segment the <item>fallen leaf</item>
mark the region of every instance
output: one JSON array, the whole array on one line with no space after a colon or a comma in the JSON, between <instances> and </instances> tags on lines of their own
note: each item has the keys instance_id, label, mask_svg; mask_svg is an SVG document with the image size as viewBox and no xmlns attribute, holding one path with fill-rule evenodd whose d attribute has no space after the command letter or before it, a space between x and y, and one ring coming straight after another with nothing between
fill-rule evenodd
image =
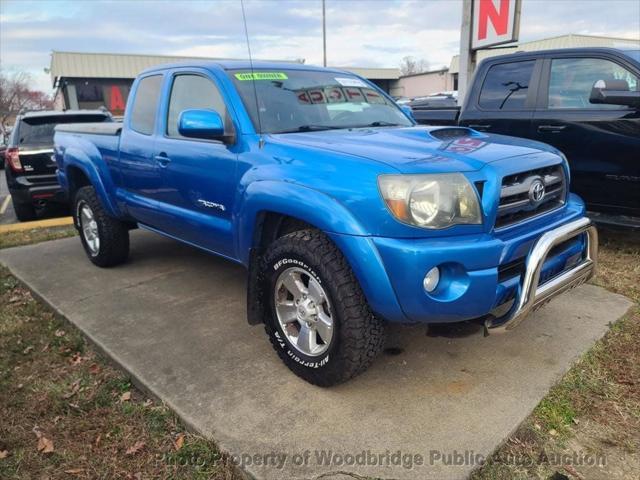
<instances>
[{"instance_id":1,"label":"fallen leaf","mask_svg":"<svg viewBox=\"0 0 640 480\"><path fill-rule=\"evenodd\" d=\"M41 435L38 440L37 449L40 452L45 454L54 452L54 448L53 441L47 438L42 434Z\"/></svg>"},{"instance_id":2,"label":"fallen leaf","mask_svg":"<svg viewBox=\"0 0 640 480\"><path fill-rule=\"evenodd\" d=\"M57 425L57 423L63 418L60 416L56 416L53 420L53 424L56 425Z\"/></svg>"},{"instance_id":3,"label":"fallen leaf","mask_svg":"<svg viewBox=\"0 0 640 480\"><path fill-rule=\"evenodd\" d=\"M140 451L145 447L145 442L141 441L137 441L133 446L129 447L126 451L126 455L132 455L136 454Z\"/></svg>"},{"instance_id":4,"label":"fallen leaf","mask_svg":"<svg viewBox=\"0 0 640 480\"><path fill-rule=\"evenodd\" d=\"M66 332L64 330L60 329L59 329L55 331L54 335L57 337L62 337L66 335Z\"/></svg>"},{"instance_id":5,"label":"fallen leaf","mask_svg":"<svg viewBox=\"0 0 640 480\"><path fill-rule=\"evenodd\" d=\"M120 400L121 402L130 401L131 397L131 393L132 392L128 391L126 392L125 392L121 395Z\"/></svg>"},{"instance_id":6,"label":"fallen leaf","mask_svg":"<svg viewBox=\"0 0 640 480\"><path fill-rule=\"evenodd\" d=\"M70 363L73 365L77 365L83 362L83 358L80 353L75 353L70 359Z\"/></svg>"},{"instance_id":7,"label":"fallen leaf","mask_svg":"<svg viewBox=\"0 0 640 480\"><path fill-rule=\"evenodd\" d=\"M64 399L68 399L75 395L80 389L80 379L77 379L71 386L71 390L63 396Z\"/></svg>"},{"instance_id":8,"label":"fallen leaf","mask_svg":"<svg viewBox=\"0 0 640 480\"><path fill-rule=\"evenodd\" d=\"M102 436L103 435L99 434L98 435L95 440L94 443L95 446L97 447L100 443Z\"/></svg>"},{"instance_id":9,"label":"fallen leaf","mask_svg":"<svg viewBox=\"0 0 640 480\"><path fill-rule=\"evenodd\" d=\"M552 436L556 436L557 435L557 431L554 429L550 429L548 433Z\"/></svg>"},{"instance_id":10,"label":"fallen leaf","mask_svg":"<svg viewBox=\"0 0 640 480\"><path fill-rule=\"evenodd\" d=\"M64 472L68 474L79 474L84 473L85 469L79 468L77 469L73 469L65 470Z\"/></svg>"},{"instance_id":11,"label":"fallen leaf","mask_svg":"<svg viewBox=\"0 0 640 480\"><path fill-rule=\"evenodd\" d=\"M177 437L174 443L175 445L175 449L176 451L181 449L183 447L185 435L182 433L180 433Z\"/></svg>"},{"instance_id":12,"label":"fallen leaf","mask_svg":"<svg viewBox=\"0 0 640 480\"><path fill-rule=\"evenodd\" d=\"M23 354L27 355L28 354L33 350L34 350L34 348L33 346L29 346L27 347L23 350Z\"/></svg>"},{"instance_id":13,"label":"fallen leaf","mask_svg":"<svg viewBox=\"0 0 640 480\"><path fill-rule=\"evenodd\" d=\"M16 295L9 298L9 303L14 303L18 302L21 298L20 296Z\"/></svg>"},{"instance_id":14,"label":"fallen leaf","mask_svg":"<svg viewBox=\"0 0 640 480\"><path fill-rule=\"evenodd\" d=\"M9 454L8 450L0 450L0 459L2 459L7 458Z\"/></svg>"},{"instance_id":15,"label":"fallen leaf","mask_svg":"<svg viewBox=\"0 0 640 480\"><path fill-rule=\"evenodd\" d=\"M89 372L94 375L98 374L100 371L100 367L98 364L94 363L89 367Z\"/></svg>"},{"instance_id":16,"label":"fallen leaf","mask_svg":"<svg viewBox=\"0 0 640 480\"><path fill-rule=\"evenodd\" d=\"M570 465L568 465L564 466L564 468L568 473L575 477L579 480L584 480L584 478L574 467Z\"/></svg>"},{"instance_id":17,"label":"fallen leaf","mask_svg":"<svg viewBox=\"0 0 640 480\"><path fill-rule=\"evenodd\" d=\"M153 403L154 402L150 399L147 399L143 404L144 407L150 407Z\"/></svg>"}]
</instances>

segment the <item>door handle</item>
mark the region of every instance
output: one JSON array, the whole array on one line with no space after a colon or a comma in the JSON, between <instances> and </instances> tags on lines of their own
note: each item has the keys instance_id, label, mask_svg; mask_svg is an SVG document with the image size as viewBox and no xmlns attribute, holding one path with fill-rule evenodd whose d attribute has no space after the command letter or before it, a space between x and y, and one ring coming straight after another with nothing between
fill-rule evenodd
<instances>
[{"instance_id":1,"label":"door handle","mask_svg":"<svg viewBox=\"0 0 640 480\"><path fill-rule=\"evenodd\" d=\"M480 130L486 130L490 128L491 128L491 124L469 124L468 127L473 129Z\"/></svg>"},{"instance_id":2,"label":"door handle","mask_svg":"<svg viewBox=\"0 0 640 480\"><path fill-rule=\"evenodd\" d=\"M154 158L158 164L162 167L167 167L171 160L166 154L159 154L154 157Z\"/></svg>"},{"instance_id":3,"label":"door handle","mask_svg":"<svg viewBox=\"0 0 640 480\"><path fill-rule=\"evenodd\" d=\"M566 128L566 125L541 125L537 127L538 132L547 132L556 133L560 132Z\"/></svg>"}]
</instances>

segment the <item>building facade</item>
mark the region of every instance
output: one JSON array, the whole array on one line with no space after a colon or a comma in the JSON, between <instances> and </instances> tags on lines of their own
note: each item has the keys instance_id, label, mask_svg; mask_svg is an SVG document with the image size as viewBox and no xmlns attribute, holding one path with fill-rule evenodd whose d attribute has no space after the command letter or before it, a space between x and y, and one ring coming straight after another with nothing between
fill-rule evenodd
<instances>
[{"instance_id":1,"label":"building facade","mask_svg":"<svg viewBox=\"0 0 640 480\"><path fill-rule=\"evenodd\" d=\"M106 107L114 116L122 116L133 80L143 70L161 64L181 62L190 60L209 61L221 60L214 58L201 58L173 56L94 53L64 52L52 52L50 72L55 93L54 102L55 109L92 109ZM370 80L388 93L400 76L399 68L338 67L344 70L350 71Z\"/></svg>"}]
</instances>

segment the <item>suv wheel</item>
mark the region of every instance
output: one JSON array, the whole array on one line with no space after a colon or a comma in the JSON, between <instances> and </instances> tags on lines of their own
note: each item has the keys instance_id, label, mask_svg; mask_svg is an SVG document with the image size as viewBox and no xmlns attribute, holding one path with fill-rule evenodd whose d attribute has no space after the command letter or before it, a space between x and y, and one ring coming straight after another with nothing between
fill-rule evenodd
<instances>
[{"instance_id":1,"label":"suv wheel","mask_svg":"<svg viewBox=\"0 0 640 480\"><path fill-rule=\"evenodd\" d=\"M383 348L384 340L384 325L371 312L359 285L344 257L334 244L320 231L307 229L283 236L270 245L263 259L264 278L270 313L265 319L265 329L275 350L291 371L310 383L321 386L331 386L345 381L364 371Z\"/></svg>"},{"instance_id":2,"label":"suv wheel","mask_svg":"<svg viewBox=\"0 0 640 480\"><path fill-rule=\"evenodd\" d=\"M79 232L82 244L91 262L100 267L110 267L125 262L128 257L129 249L129 234L128 229L124 223L108 215L102 206L93 187L87 186L79 189L75 196L74 207L74 223Z\"/></svg>"},{"instance_id":3,"label":"suv wheel","mask_svg":"<svg viewBox=\"0 0 640 480\"><path fill-rule=\"evenodd\" d=\"M35 207L30 203L24 203L16 202L14 198L12 197L13 206L15 214L18 220L22 222L28 221L32 221L36 219L36 214Z\"/></svg>"}]
</instances>

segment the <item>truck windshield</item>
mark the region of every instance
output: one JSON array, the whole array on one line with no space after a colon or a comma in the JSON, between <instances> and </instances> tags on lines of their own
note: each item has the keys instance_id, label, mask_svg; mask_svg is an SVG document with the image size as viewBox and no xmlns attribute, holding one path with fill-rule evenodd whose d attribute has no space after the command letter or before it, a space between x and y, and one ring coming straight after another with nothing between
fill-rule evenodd
<instances>
[{"instance_id":1,"label":"truck windshield","mask_svg":"<svg viewBox=\"0 0 640 480\"><path fill-rule=\"evenodd\" d=\"M342 73L308 70L284 70L280 71L268 70L232 70L228 74L236 86L257 132L261 129L263 133L283 133L365 127L410 126L413 124L400 109L377 90L361 79L352 75ZM259 121L256 112L256 92L260 113Z\"/></svg>"}]
</instances>

